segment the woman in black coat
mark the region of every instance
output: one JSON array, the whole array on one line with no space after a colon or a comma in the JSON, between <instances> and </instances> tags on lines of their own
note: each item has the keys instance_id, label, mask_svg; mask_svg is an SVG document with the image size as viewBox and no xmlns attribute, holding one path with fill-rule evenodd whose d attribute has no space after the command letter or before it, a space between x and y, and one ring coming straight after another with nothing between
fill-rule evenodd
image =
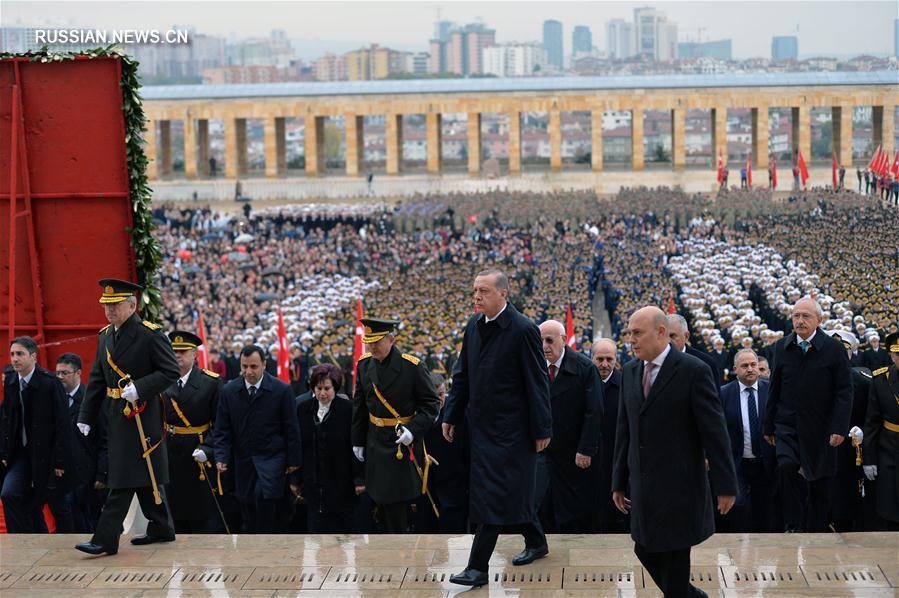
<instances>
[{"instance_id":1,"label":"woman in black coat","mask_svg":"<svg viewBox=\"0 0 899 598\"><path fill-rule=\"evenodd\" d=\"M356 502L357 488L362 491L362 474L358 462L353 456L351 439L352 403L343 395L338 395L343 379L343 373L336 365L324 364L313 368L310 378L312 396L300 401L297 406L297 415L301 433L303 461L300 469L291 484L291 489L297 498L302 500L307 504L308 533L348 533L352 532L353 510Z\"/></svg>"}]
</instances>

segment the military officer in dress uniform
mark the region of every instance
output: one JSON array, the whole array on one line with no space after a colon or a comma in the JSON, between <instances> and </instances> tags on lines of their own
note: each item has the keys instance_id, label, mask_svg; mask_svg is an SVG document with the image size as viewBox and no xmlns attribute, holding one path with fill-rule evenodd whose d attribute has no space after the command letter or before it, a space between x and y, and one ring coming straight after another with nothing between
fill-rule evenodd
<instances>
[{"instance_id":1,"label":"military officer in dress uniform","mask_svg":"<svg viewBox=\"0 0 899 598\"><path fill-rule=\"evenodd\" d=\"M857 452L854 440L845 442L837 448L838 453L837 474L832 478L833 486L831 490L831 518L836 532L863 531L863 523L866 519L862 492L864 476L860 465L856 464ZM853 366L851 371L853 390L853 401L850 419L849 439L863 438L862 429L864 425L872 373L867 367ZM851 362L853 352L857 351L859 341L855 335L845 330L828 331L829 335L841 341Z\"/></svg>"},{"instance_id":2,"label":"military officer in dress uniform","mask_svg":"<svg viewBox=\"0 0 899 598\"><path fill-rule=\"evenodd\" d=\"M209 459L213 455L211 430L217 407L221 380L217 373L196 367L197 347L202 344L201 338L190 332L176 330L168 334L180 369L180 377L164 394L166 404L167 442L169 457L169 475L168 498L176 533L225 532L212 492L221 493L221 480Z\"/></svg>"},{"instance_id":3,"label":"military officer in dress uniform","mask_svg":"<svg viewBox=\"0 0 899 598\"><path fill-rule=\"evenodd\" d=\"M99 300L110 323L99 332L98 346L77 423L82 434L88 435L101 409L106 413L109 463L107 484L110 491L91 541L76 545L77 549L90 554L116 554L124 520L135 493L148 523L147 534L132 538L131 543L136 545L173 541L175 536L171 515L165 498L164 486L168 481L167 447L164 441L164 420L161 393L179 378L178 364L169 341L158 325L142 319L136 314L137 293L143 289L134 283L113 279L100 280L103 291Z\"/></svg>"},{"instance_id":4,"label":"military officer in dress uniform","mask_svg":"<svg viewBox=\"0 0 899 598\"><path fill-rule=\"evenodd\" d=\"M864 446L863 455L865 476L871 481L876 480L876 510L878 515L885 520L890 530L899 531L899 333L893 333L887 336L885 344L893 365L874 370L869 396L869 400L864 431Z\"/></svg>"},{"instance_id":5,"label":"military officer in dress uniform","mask_svg":"<svg viewBox=\"0 0 899 598\"><path fill-rule=\"evenodd\" d=\"M386 533L404 533L407 528L407 503L425 493L430 464L426 456L423 438L438 415L440 402L428 369L420 359L396 349L394 329L398 321L368 318L361 320L364 330L363 341L367 351L358 361L352 427L353 450L358 460L365 462L365 484L367 492L378 507L379 520Z\"/></svg>"}]
</instances>

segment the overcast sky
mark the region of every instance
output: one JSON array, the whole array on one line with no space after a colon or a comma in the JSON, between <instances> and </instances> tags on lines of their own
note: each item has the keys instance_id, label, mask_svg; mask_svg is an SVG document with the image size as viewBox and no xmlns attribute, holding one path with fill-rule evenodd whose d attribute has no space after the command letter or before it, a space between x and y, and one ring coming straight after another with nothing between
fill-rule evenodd
<instances>
[{"instance_id":1,"label":"overcast sky","mask_svg":"<svg viewBox=\"0 0 899 598\"><path fill-rule=\"evenodd\" d=\"M894 53L894 21L899 15L899 1L813 1L769 2L765 1L667 2L531 2L523 1L365 2L209 1L147 2L132 0L89 2L78 0L3 1L0 21L3 26L59 26L107 29L163 29L193 26L198 32L233 38L265 36L273 29L285 29L301 57L310 59L329 49L337 53L372 42L402 50L427 50L439 6L441 19L464 23L479 20L496 30L497 42L540 40L543 20L556 19L563 23L565 53L570 53L571 31L576 24L591 27L594 46L605 49L604 23L613 18L633 19L633 7L649 5L664 11L678 26L680 41L732 38L734 58L770 57L771 36L793 34L798 30L800 56L824 55L847 56L868 53L883 55Z\"/></svg>"}]
</instances>

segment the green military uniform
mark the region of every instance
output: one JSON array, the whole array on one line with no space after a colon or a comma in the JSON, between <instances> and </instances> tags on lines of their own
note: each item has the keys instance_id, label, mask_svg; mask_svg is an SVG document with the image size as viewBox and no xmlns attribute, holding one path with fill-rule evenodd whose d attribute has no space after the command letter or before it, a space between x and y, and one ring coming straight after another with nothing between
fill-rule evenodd
<instances>
[{"instance_id":1,"label":"green military uniform","mask_svg":"<svg viewBox=\"0 0 899 598\"><path fill-rule=\"evenodd\" d=\"M177 532L190 533L216 531L221 525L210 487L218 493L221 489L220 479L212 462L212 427L218 403L221 381L217 373L193 367L187 375L185 383L180 378L164 392L169 464L169 485L167 489L167 496ZM185 331L176 331L169 334L174 352L195 350L202 342L197 336ZM191 455L199 447L207 456L206 463L200 463Z\"/></svg>"},{"instance_id":2,"label":"green military uniform","mask_svg":"<svg viewBox=\"0 0 899 598\"><path fill-rule=\"evenodd\" d=\"M101 408L107 416L109 467L107 484L110 492L91 542L112 555L117 551L122 524L133 496L137 493L144 515L149 519L148 536L174 539L171 518L164 496L163 485L168 482L168 461L163 429L163 405L158 396L178 378L179 368L169 341L157 325L143 320L135 313L116 331L111 324L100 331L97 351L78 418L79 423L93 426ZM149 454L158 488L163 497L162 504L155 504L150 475L132 406L122 395L121 380L127 373L138 393L137 409L149 447L155 447ZM135 295L140 287L129 282L107 279L99 282L105 289L99 301L104 304L121 302Z\"/></svg>"},{"instance_id":3,"label":"green military uniform","mask_svg":"<svg viewBox=\"0 0 899 598\"><path fill-rule=\"evenodd\" d=\"M863 458L865 465L877 465L876 485L877 513L881 518L899 524L899 371L895 364L876 370L871 384L864 433ZM895 333L888 337L887 342L888 351L893 355L899 353L899 334Z\"/></svg>"},{"instance_id":4,"label":"green military uniform","mask_svg":"<svg viewBox=\"0 0 899 598\"><path fill-rule=\"evenodd\" d=\"M352 435L353 447L365 447L365 487L373 501L379 506L401 504L405 510L405 503L423 495L423 480L416 469L416 463L426 475L426 461L423 448L423 438L438 415L439 400L428 369L421 360L392 347L386 358L380 362L367 353L358 362L353 414ZM366 328L365 343L370 344L384 337L395 322L369 319L362 321ZM413 443L408 447L397 444L397 422L413 434ZM410 458L410 447L414 454L414 463Z\"/></svg>"}]
</instances>

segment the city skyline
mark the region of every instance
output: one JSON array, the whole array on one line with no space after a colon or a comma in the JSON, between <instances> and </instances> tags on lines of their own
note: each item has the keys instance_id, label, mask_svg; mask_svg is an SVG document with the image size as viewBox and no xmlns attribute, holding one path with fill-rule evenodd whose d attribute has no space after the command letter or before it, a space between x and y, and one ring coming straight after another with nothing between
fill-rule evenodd
<instances>
[{"instance_id":1,"label":"city skyline","mask_svg":"<svg viewBox=\"0 0 899 598\"><path fill-rule=\"evenodd\" d=\"M406 51L427 51L438 13L441 20L465 24L479 21L496 30L496 43L541 41L544 20L558 20L563 25L564 56L570 56L573 27L586 26L591 30L593 46L604 51L606 44L605 24L612 19L633 20L635 7L651 6L663 11L678 25L678 42L732 39L734 59L770 57L772 36L799 35L799 58L815 56L847 57L864 54L893 55L895 46L896 3L887 1L845 2L555 2L515 2L514 17L509 16L511 2L271 2L108 2L59 1L4 2L1 26L91 27L99 29L193 27L197 33L220 36L230 40L268 36L273 29L285 31L300 59L313 60L325 52L343 52L373 43ZM845 27L853 21L864 26ZM345 18L349 8L355 19ZM841 39L836 47L831 41Z\"/></svg>"}]
</instances>

